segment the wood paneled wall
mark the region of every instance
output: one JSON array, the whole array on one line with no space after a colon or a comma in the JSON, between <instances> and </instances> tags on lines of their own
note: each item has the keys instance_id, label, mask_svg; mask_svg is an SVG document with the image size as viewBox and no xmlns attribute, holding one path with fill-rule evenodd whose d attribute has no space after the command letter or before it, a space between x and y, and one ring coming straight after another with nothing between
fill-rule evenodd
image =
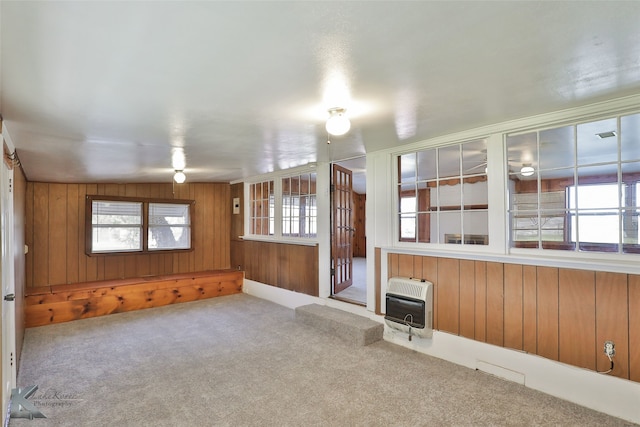
<instances>
[{"instance_id":1,"label":"wood paneled wall","mask_svg":"<svg viewBox=\"0 0 640 427\"><path fill-rule=\"evenodd\" d=\"M365 231L366 217L366 195L353 192L354 224L355 231L353 237L353 257L366 257L366 235Z\"/></svg>"},{"instance_id":2,"label":"wood paneled wall","mask_svg":"<svg viewBox=\"0 0 640 427\"><path fill-rule=\"evenodd\" d=\"M388 254L388 276L422 277L434 284L434 328L475 340L531 353L572 365L592 370L607 371L611 363L603 352L604 341L611 340L615 343L614 369L610 375L640 382L640 275L636 275L582 270L401 254Z\"/></svg>"},{"instance_id":3,"label":"wood paneled wall","mask_svg":"<svg viewBox=\"0 0 640 427\"><path fill-rule=\"evenodd\" d=\"M33 287L93 281L220 269L228 269L230 265L230 250L229 233L231 212L230 185L223 183L208 183L162 184L69 184L28 182L26 190L26 243L30 249L26 259L26 287ZM195 200L195 216L193 220L193 251L180 253L136 254L95 256L87 256L84 249L85 229L85 195L96 195Z\"/></svg>"},{"instance_id":4,"label":"wood paneled wall","mask_svg":"<svg viewBox=\"0 0 640 427\"><path fill-rule=\"evenodd\" d=\"M319 296L318 273L318 245L311 246L257 241L246 241L241 244L244 249L245 278L281 288L314 296Z\"/></svg>"}]
</instances>

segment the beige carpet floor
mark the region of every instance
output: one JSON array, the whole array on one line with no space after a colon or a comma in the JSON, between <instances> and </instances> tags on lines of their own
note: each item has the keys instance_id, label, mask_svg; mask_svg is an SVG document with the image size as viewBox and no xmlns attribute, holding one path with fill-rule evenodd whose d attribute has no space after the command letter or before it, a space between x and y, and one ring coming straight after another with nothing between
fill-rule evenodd
<instances>
[{"instance_id":1,"label":"beige carpet floor","mask_svg":"<svg viewBox=\"0 0 640 427\"><path fill-rule=\"evenodd\" d=\"M21 387L34 384L40 387L31 400L49 418L29 420L12 418L10 426L397 426L593 426L630 425L620 420L485 374L417 353L384 341L365 347L355 347L295 321L293 310L250 296L242 294L195 302L29 329L26 334L18 381Z\"/></svg>"}]
</instances>

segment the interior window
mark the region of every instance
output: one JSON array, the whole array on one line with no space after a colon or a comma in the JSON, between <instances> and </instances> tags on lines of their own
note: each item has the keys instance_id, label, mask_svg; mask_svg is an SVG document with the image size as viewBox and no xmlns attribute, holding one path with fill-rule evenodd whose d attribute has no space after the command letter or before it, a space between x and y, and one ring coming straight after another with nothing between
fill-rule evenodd
<instances>
[{"instance_id":1,"label":"interior window","mask_svg":"<svg viewBox=\"0 0 640 427\"><path fill-rule=\"evenodd\" d=\"M486 140L478 140L459 144L404 154L398 157L398 210L399 240L405 242L465 244L488 245L488 193L486 169Z\"/></svg>"},{"instance_id":2,"label":"interior window","mask_svg":"<svg viewBox=\"0 0 640 427\"><path fill-rule=\"evenodd\" d=\"M638 208L637 191L640 178L640 139L640 115L636 114L508 136L506 140L510 201L511 247L610 252L638 253Z\"/></svg>"},{"instance_id":3,"label":"interior window","mask_svg":"<svg viewBox=\"0 0 640 427\"><path fill-rule=\"evenodd\" d=\"M257 183L250 184L250 230L251 234L262 235L274 235L274 218L275 204L274 193L274 181L266 181Z\"/></svg>"},{"instance_id":4,"label":"interior window","mask_svg":"<svg viewBox=\"0 0 640 427\"><path fill-rule=\"evenodd\" d=\"M317 233L316 183L316 173L310 173L297 176L284 178L282 180L282 236L305 237L316 237Z\"/></svg>"}]
</instances>

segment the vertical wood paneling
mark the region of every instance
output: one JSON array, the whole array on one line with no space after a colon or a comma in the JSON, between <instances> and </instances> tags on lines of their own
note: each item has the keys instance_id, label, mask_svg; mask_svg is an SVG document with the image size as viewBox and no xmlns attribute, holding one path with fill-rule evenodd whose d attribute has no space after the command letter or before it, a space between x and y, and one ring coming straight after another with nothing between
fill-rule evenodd
<instances>
[{"instance_id":1,"label":"vertical wood paneling","mask_svg":"<svg viewBox=\"0 0 640 427\"><path fill-rule=\"evenodd\" d=\"M98 257L90 257L85 254L84 257L86 261L86 281L93 281L98 280ZM85 195L93 195L97 194L98 189L96 184L87 184L85 188ZM85 251L84 246L84 242L82 242L82 252L84 255ZM86 205L83 209L83 211L86 211ZM84 234L84 231L80 233Z\"/></svg>"},{"instance_id":2,"label":"vertical wood paneling","mask_svg":"<svg viewBox=\"0 0 640 427\"><path fill-rule=\"evenodd\" d=\"M66 263L66 279L67 283L75 283L79 282L79 259L78 254L80 250L78 235L82 224L84 226L84 217L81 222L78 216L78 184L67 185L67 226L65 230L67 234L66 239L67 244L65 257Z\"/></svg>"},{"instance_id":3,"label":"vertical wood paneling","mask_svg":"<svg viewBox=\"0 0 640 427\"><path fill-rule=\"evenodd\" d=\"M537 306L538 310L537 319L537 346L539 355L554 360L558 360L558 269L550 267L537 267Z\"/></svg>"},{"instance_id":4,"label":"vertical wood paneling","mask_svg":"<svg viewBox=\"0 0 640 427\"><path fill-rule=\"evenodd\" d=\"M433 257L422 257L422 277L433 284L433 329L439 329L438 318L438 306L437 302L438 294L437 278L438 274L438 265L437 258Z\"/></svg>"},{"instance_id":5,"label":"vertical wood paneling","mask_svg":"<svg viewBox=\"0 0 640 427\"><path fill-rule=\"evenodd\" d=\"M77 212L78 230L77 245L76 243L77 252L75 256L77 258L78 272L78 282L86 282L86 274L87 257L85 253L85 208L86 185L82 184L78 184L77 205ZM69 256L74 256L70 252Z\"/></svg>"},{"instance_id":6,"label":"vertical wood paneling","mask_svg":"<svg viewBox=\"0 0 640 427\"><path fill-rule=\"evenodd\" d=\"M492 344L501 346L504 345L504 271L503 264L494 262L487 262L487 281L486 285L487 293L486 297L487 301L486 318L486 342Z\"/></svg>"},{"instance_id":7,"label":"vertical wood paneling","mask_svg":"<svg viewBox=\"0 0 640 427\"><path fill-rule=\"evenodd\" d=\"M48 244L49 260L48 279L47 284L52 284L67 283L66 267L67 241L67 185L63 184L49 184L49 197L48 201L49 217L49 235Z\"/></svg>"},{"instance_id":8,"label":"vertical wood paneling","mask_svg":"<svg viewBox=\"0 0 640 427\"><path fill-rule=\"evenodd\" d=\"M32 249L33 269L33 286L44 286L49 284L49 228L49 188L48 184L42 183L34 183L33 224L33 245Z\"/></svg>"},{"instance_id":9,"label":"vertical wood paneling","mask_svg":"<svg viewBox=\"0 0 640 427\"><path fill-rule=\"evenodd\" d=\"M434 329L450 332L509 348L520 349L547 358L590 369L603 371L609 368L608 358L601 354L604 340L613 340L616 345L616 366L611 375L640 382L640 352L636 350L640 345L640 275L632 275L480 261L469 261L427 256L413 256L414 273L434 283ZM402 255L388 254L389 270L398 269ZM469 310L474 311L473 321L474 335L470 337L467 314ZM468 298L474 299L473 308L469 307ZM469 289L468 279L473 281L473 290Z\"/></svg>"},{"instance_id":10,"label":"vertical wood paneling","mask_svg":"<svg viewBox=\"0 0 640 427\"><path fill-rule=\"evenodd\" d=\"M486 283L487 279L486 262L482 261L474 261L475 273L475 318L474 327L475 339L482 342L486 342L486 317L487 301L486 297L487 293Z\"/></svg>"},{"instance_id":11,"label":"vertical wood paneling","mask_svg":"<svg viewBox=\"0 0 640 427\"><path fill-rule=\"evenodd\" d=\"M595 349L597 360L596 367L598 371L607 371L610 367L610 361L603 351L604 342L610 340L614 342L616 351L614 369L611 374L623 378L629 378L629 337L628 330L629 322L628 293L627 274L596 272L596 332Z\"/></svg>"},{"instance_id":12,"label":"vertical wood paneling","mask_svg":"<svg viewBox=\"0 0 640 427\"><path fill-rule=\"evenodd\" d=\"M204 231L203 240L203 261L202 270L210 270L214 268L214 253L219 257L222 255L216 238L223 236L216 235L213 215L207 215L202 218L204 223L203 225ZM204 189L202 196L203 206L223 207L227 207L228 204L225 200L224 202L218 198L217 204L213 201L217 198L214 197L212 185L203 185ZM226 209L219 209L218 215L224 221L224 214Z\"/></svg>"},{"instance_id":13,"label":"vertical wood paneling","mask_svg":"<svg viewBox=\"0 0 640 427\"><path fill-rule=\"evenodd\" d=\"M365 221L366 221L365 215L366 209L366 195L353 192L353 215L355 232L353 234L353 257L366 257Z\"/></svg>"},{"instance_id":14,"label":"vertical wood paneling","mask_svg":"<svg viewBox=\"0 0 640 427\"><path fill-rule=\"evenodd\" d=\"M629 326L629 379L633 381L640 382L640 275L628 275Z\"/></svg>"},{"instance_id":15,"label":"vertical wood paneling","mask_svg":"<svg viewBox=\"0 0 640 427\"><path fill-rule=\"evenodd\" d=\"M34 217L33 213L34 209L34 184L30 183L26 183L25 204L25 216L24 220L25 234L25 245L27 245L28 250L28 254L25 258L25 264L26 268L25 275L25 288L34 283L33 270L33 264L34 240L33 236L34 230L34 221L29 221Z\"/></svg>"},{"instance_id":16,"label":"vertical wood paneling","mask_svg":"<svg viewBox=\"0 0 640 427\"><path fill-rule=\"evenodd\" d=\"M388 253L388 267L387 272L389 277L387 279L398 276L399 275L398 270L399 272L399 254L390 253L389 255ZM383 285L383 287L386 286L386 281Z\"/></svg>"},{"instance_id":17,"label":"vertical wood paneling","mask_svg":"<svg viewBox=\"0 0 640 427\"><path fill-rule=\"evenodd\" d=\"M174 194L171 184L62 184L28 183L27 190L25 228L29 241L30 250L26 258L27 271L26 282L27 287L73 283L122 278L230 268L230 241L229 230L231 218L228 184L181 184L179 193ZM157 253L98 256L86 256L85 251L85 201L87 195L98 195L167 198L191 199L196 201L196 224L194 234L194 250L178 254L162 252Z\"/></svg>"},{"instance_id":18,"label":"vertical wood paneling","mask_svg":"<svg viewBox=\"0 0 640 427\"><path fill-rule=\"evenodd\" d=\"M537 354L537 284L536 267L532 266L523 266L523 342L524 350L530 353Z\"/></svg>"},{"instance_id":19,"label":"vertical wood paneling","mask_svg":"<svg viewBox=\"0 0 640 427\"><path fill-rule=\"evenodd\" d=\"M460 335L472 339L475 337L475 262L468 260L460 260L460 293L459 297L460 313L460 325L459 327Z\"/></svg>"},{"instance_id":20,"label":"vertical wood paneling","mask_svg":"<svg viewBox=\"0 0 640 427\"><path fill-rule=\"evenodd\" d=\"M438 327L440 330L450 332L455 334L459 334L459 273L460 271L459 260L448 258L438 258L438 274L437 278L438 288L438 297L437 301L438 307Z\"/></svg>"},{"instance_id":21,"label":"vertical wood paneling","mask_svg":"<svg viewBox=\"0 0 640 427\"><path fill-rule=\"evenodd\" d=\"M523 349L523 274L521 265L513 264L504 264L504 346L510 348L521 350Z\"/></svg>"},{"instance_id":22,"label":"vertical wood paneling","mask_svg":"<svg viewBox=\"0 0 640 427\"><path fill-rule=\"evenodd\" d=\"M398 258L399 265L398 266L398 275L402 277L414 277L414 256L406 254L400 254Z\"/></svg>"},{"instance_id":23,"label":"vertical wood paneling","mask_svg":"<svg viewBox=\"0 0 640 427\"><path fill-rule=\"evenodd\" d=\"M596 365L595 344L595 272L569 269L559 269L559 361L573 365L590 369L595 369Z\"/></svg>"}]
</instances>

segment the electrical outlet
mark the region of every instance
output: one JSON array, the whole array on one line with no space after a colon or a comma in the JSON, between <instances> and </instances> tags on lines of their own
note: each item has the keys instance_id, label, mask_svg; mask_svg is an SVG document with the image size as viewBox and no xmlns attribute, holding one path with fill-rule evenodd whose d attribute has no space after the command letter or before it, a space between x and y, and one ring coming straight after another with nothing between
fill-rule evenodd
<instances>
[{"instance_id":1,"label":"electrical outlet","mask_svg":"<svg viewBox=\"0 0 640 427\"><path fill-rule=\"evenodd\" d=\"M615 346L613 342L614 341L605 341L604 346L604 352L607 356L611 357L615 355Z\"/></svg>"}]
</instances>

